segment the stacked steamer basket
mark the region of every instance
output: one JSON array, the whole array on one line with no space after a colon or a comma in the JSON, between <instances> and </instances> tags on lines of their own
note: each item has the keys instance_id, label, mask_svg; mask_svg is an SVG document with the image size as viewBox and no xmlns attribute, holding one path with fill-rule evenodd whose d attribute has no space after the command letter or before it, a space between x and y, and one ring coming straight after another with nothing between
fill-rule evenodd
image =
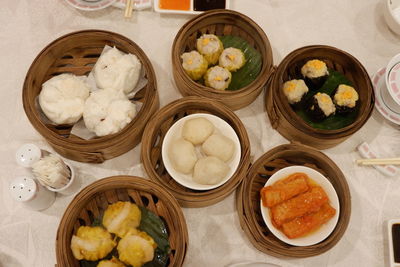
<instances>
[{"instance_id":1,"label":"stacked steamer basket","mask_svg":"<svg viewBox=\"0 0 400 267\"><path fill-rule=\"evenodd\" d=\"M317 45L300 48L294 51L284 58L277 68L272 78L266 93L266 107L272 127L276 129L286 138L291 141L297 141L314 147L320 149L324 149L332 147L342 142L360 129L366 123L372 112L374 105L375 98L371 81L366 71L359 61L349 54L336 48L328 46ZM284 82L293 79L307 61L313 59L319 59L323 61L327 64L328 69L332 69L341 73L349 79L358 91L359 97L359 108L357 117L354 122L344 128L333 130L317 129L312 127L296 114L288 102L282 90Z\"/></svg>"},{"instance_id":2,"label":"stacked steamer basket","mask_svg":"<svg viewBox=\"0 0 400 267\"><path fill-rule=\"evenodd\" d=\"M298 144L288 144L276 147L266 153L255 162L248 171L247 176L237 191L236 200L238 214L240 222L242 228L253 245L259 250L265 253L278 257L308 257L321 254L333 247L342 237L348 225L351 211L351 199L349 189L345 177L335 163L322 153L310 147ZM335 190L338 197L340 210L338 221L332 233L325 239L317 244L305 246L294 246L286 243L275 237L265 224L261 213L260 204L260 190L272 175L284 167L295 166L305 166L314 169L324 175L332 185Z\"/></svg>"},{"instance_id":3,"label":"stacked steamer basket","mask_svg":"<svg viewBox=\"0 0 400 267\"><path fill-rule=\"evenodd\" d=\"M172 57L173 73L176 85L181 93L185 96L200 96L221 101L232 109L235 110L242 108L253 102L263 89L271 73L273 64L272 51L268 38L260 27L252 20L243 14L229 10L216 10L206 12L192 19L185 24L176 35L173 45L172 52ZM214 34L218 36L224 36L229 35L241 37L251 45L261 54L262 60L262 67L258 76L255 80L245 87L235 91L223 90L217 90L205 86L192 80L185 72L182 66L181 60L181 56L184 52L188 52L196 48L196 40L203 34Z\"/></svg>"},{"instance_id":4,"label":"stacked steamer basket","mask_svg":"<svg viewBox=\"0 0 400 267\"><path fill-rule=\"evenodd\" d=\"M159 103L155 75L152 65L143 51L132 41L121 35L111 32L96 30L87 30L68 34L59 38L51 43L41 51L32 64L27 74L23 88L23 104L27 117L35 128L61 156L74 160L84 162L99 163L127 152L139 143L146 123L153 113L158 109ZM137 56L141 62L146 75L147 83L145 87L136 93L133 100L142 103L142 107L133 120L121 131L115 134L88 140L83 139L71 134L71 126L56 126L44 123L40 118L39 112L36 106L36 98L39 94L43 83L52 77L62 73L72 73L76 75L88 75L99 57L105 45L113 46L126 53L131 53Z\"/></svg>"},{"instance_id":5,"label":"stacked steamer basket","mask_svg":"<svg viewBox=\"0 0 400 267\"><path fill-rule=\"evenodd\" d=\"M71 267L80 266L79 261L75 259L70 248L71 240L72 236L80 226L91 226L95 219L101 217L108 205L120 201L129 201L139 206L145 207L162 218L168 231L169 240L171 251L169 257L168 266L182 266L185 257L188 244L188 236L186 224L183 214L178 204L173 196L159 185L150 181L138 177L128 176L116 176L99 180L85 188L77 195L67 208L61 220L57 233L56 248L57 266L62 267Z\"/></svg>"},{"instance_id":6,"label":"stacked steamer basket","mask_svg":"<svg viewBox=\"0 0 400 267\"><path fill-rule=\"evenodd\" d=\"M227 107L219 102L202 97L198 97L193 96L179 99L167 105L158 111L147 125L144 132L141 149L141 159L144 167L151 180L156 181L172 193L183 207L202 207L214 204L222 200L234 191L244 178L250 163L250 146L248 137L245 128L239 118ZM193 190L183 186L176 182L166 170L163 162L162 153L162 146L166 133L175 122L183 117L198 113L205 113L214 115L226 121L233 129L237 135L241 148L241 155L239 165L234 173L228 181L217 188L203 191Z\"/></svg>"}]
</instances>

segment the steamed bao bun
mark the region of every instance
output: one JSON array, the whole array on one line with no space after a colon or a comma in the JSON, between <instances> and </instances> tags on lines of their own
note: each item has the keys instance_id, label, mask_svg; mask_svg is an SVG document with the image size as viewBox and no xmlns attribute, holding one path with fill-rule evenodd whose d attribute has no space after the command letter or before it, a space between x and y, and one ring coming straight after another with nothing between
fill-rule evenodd
<instances>
[{"instance_id":1,"label":"steamed bao bun","mask_svg":"<svg viewBox=\"0 0 400 267\"><path fill-rule=\"evenodd\" d=\"M195 148L192 143L183 139L179 139L172 142L170 146L169 153L169 157L171 160L173 167L178 171L182 173L187 174L191 173L195 164L197 160L196 151L195 153Z\"/></svg>"},{"instance_id":2,"label":"steamed bao bun","mask_svg":"<svg viewBox=\"0 0 400 267\"><path fill-rule=\"evenodd\" d=\"M200 184L213 185L218 183L228 174L229 170L229 166L224 162L218 158L212 156L208 156L198 160L194 168L193 177L193 181L194 181Z\"/></svg>"},{"instance_id":3,"label":"steamed bao bun","mask_svg":"<svg viewBox=\"0 0 400 267\"><path fill-rule=\"evenodd\" d=\"M130 54L126 54L117 49L118 48L113 47L102 54L99 58L94 67L94 72L93 72L96 82L97 86L102 89L121 91L128 95L136 86L138 82L141 70L141 64L139 60L136 55Z\"/></svg>"},{"instance_id":4,"label":"steamed bao bun","mask_svg":"<svg viewBox=\"0 0 400 267\"><path fill-rule=\"evenodd\" d=\"M232 140L225 136L220 134L213 134L203 143L202 147L202 151L208 156L214 156L225 162L229 161L231 159L234 152L235 148L234 142Z\"/></svg>"},{"instance_id":5,"label":"steamed bao bun","mask_svg":"<svg viewBox=\"0 0 400 267\"><path fill-rule=\"evenodd\" d=\"M184 123L182 130L182 137L193 144L196 145L202 144L214 131L214 126L210 121L205 118L199 117L200 118L196 118L188 120Z\"/></svg>"},{"instance_id":6,"label":"steamed bao bun","mask_svg":"<svg viewBox=\"0 0 400 267\"><path fill-rule=\"evenodd\" d=\"M130 102L122 92L118 92L107 90L98 90L91 93L90 97L86 101L83 113L84 122L88 130L95 133L98 136L103 136L116 133L123 129L126 125L130 123L136 114L136 105Z\"/></svg>"},{"instance_id":7,"label":"steamed bao bun","mask_svg":"<svg viewBox=\"0 0 400 267\"><path fill-rule=\"evenodd\" d=\"M39 103L42 110L49 119L56 124L75 124L82 116L85 100L89 97L90 87L82 78L71 74L62 74L53 77L47 81L42 85L42 89L39 95Z\"/></svg>"}]
</instances>

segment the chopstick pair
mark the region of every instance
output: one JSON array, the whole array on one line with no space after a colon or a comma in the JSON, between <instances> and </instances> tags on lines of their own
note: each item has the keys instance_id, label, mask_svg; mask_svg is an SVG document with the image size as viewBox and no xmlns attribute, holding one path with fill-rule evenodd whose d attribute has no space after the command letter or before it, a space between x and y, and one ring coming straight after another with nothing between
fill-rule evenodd
<instances>
[{"instance_id":1,"label":"chopstick pair","mask_svg":"<svg viewBox=\"0 0 400 267\"><path fill-rule=\"evenodd\" d=\"M360 165L400 165L400 158L372 158L370 159L360 159L356 160L356 163Z\"/></svg>"},{"instance_id":2,"label":"chopstick pair","mask_svg":"<svg viewBox=\"0 0 400 267\"><path fill-rule=\"evenodd\" d=\"M126 0L126 3L124 17L126 18L130 18L132 17L133 7L134 0Z\"/></svg>"}]
</instances>

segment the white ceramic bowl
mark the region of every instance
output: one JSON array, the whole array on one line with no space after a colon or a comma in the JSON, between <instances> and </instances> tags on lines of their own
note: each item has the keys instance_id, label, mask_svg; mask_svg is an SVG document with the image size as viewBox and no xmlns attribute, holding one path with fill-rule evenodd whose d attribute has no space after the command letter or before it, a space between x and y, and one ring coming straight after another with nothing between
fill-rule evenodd
<instances>
[{"instance_id":1,"label":"white ceramic bowl","mask_svg":"<svg viewBox=\"0 0 400 267\"><path fill-rule=\"evenodd\" d=\"M240 162L241 154L241 148L239 139L233 128L225 121L217 116L201 113L189 115L179 120L171 126L164 138L162 146L162 155L164 166L173 179L180 184L191 189L198 190L208 190L216 188L227 182L235 172ZM175 170L169 158L168 152L171 142L178 139L182 136L181 132L184 124L187 120L202 117L207 119L215 126L215 133L220 133L231 139L235 145L235 151L231 160L227 162L230 168L229 173L220 181L222 182L212 185L204 185L193 181L191 174L187 175L179 172ZM203 156L200 151L200 146L196 146L196 152L199 158Z\"/></svg>"},{"instance_id":2,"label":"white ceramic bowl","mask_svg":"<svg viewBox=\"0 0 400 267\"><path fill-rule=\"evenodd\" d=\"M264 221L271 232L273 234L282 241L288 244L296 246L308 246L316 244L327 238L333 232L338 220L340 211L339 200L334 188L327 178L315 170L304 166L290 166L292 167L287 167L280 170L270 177L266 183L265 186L271 185L277 181L282 179L294 173L299 172L305 173L310 178L323 188L329 198L331 206L336 209L336 214L328 222L324 224L316 231L303 237L293 239L289 239L285 234L273 226L270 215L269 208L264 207L261 200L260 201L261 212Z\"/></svg>"},{"instance_id":3,"label":"white ceramic bowl","mask_svg":"<svg viewBox=\"0 0 400 267\"><path fill-rule=\"evenodd\" d=\"M385 19L388 25L392 31L400 35L400 0L384 0L385 2L384 9L383 11Z\"/></svg>"}]
</instances>

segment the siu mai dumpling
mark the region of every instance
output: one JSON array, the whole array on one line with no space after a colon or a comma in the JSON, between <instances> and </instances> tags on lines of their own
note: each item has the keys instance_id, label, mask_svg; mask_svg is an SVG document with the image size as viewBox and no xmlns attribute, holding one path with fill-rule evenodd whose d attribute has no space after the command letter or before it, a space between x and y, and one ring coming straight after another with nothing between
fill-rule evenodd
<instances>
[{"instance_id":1,"label":"siu mai dumpling","mask_svg":"<svg viewBox=\"0 0 400 267\"><path fill-rule=\"evenodd\" d=\"M109 254L117 244L115 240L113 240L111 234L104 229L99 227L82 226L78 228L76 235L73 235L71 241L71 249L75 258L79 260L84 260L95 261L103 258Z\"/></svg>"},{"instance_id":2,"label":"siu mai dumpling","mask_svg":"<svg viewBox=\"0 0 400 267\"><path fill-rule=\"evenodd\" d=\"M154 256L154 251L157 246L152 237L144 232L139 232L138 234L132 235L128 235L121 239L117 247L118 252L120 260L126 264L135 267L140 267L147 262L153 260Z\"/></svg>"},{"instance_id":3,"label":"siu mai dumpling","mask_svg":"<svg viewBox=\"0 0 400 267\"><path fill-rule=\"evenodd\" d=\"M118 237L122 238L129 233L133 233L137 232L136 228L140 225L141 216L141 212L139 208L136 204L129 202L123 202L119 201L111 205L110 204L104 213L103 222L104 227L111 233L115 233Z\"/></svg>"}]
</instances>

